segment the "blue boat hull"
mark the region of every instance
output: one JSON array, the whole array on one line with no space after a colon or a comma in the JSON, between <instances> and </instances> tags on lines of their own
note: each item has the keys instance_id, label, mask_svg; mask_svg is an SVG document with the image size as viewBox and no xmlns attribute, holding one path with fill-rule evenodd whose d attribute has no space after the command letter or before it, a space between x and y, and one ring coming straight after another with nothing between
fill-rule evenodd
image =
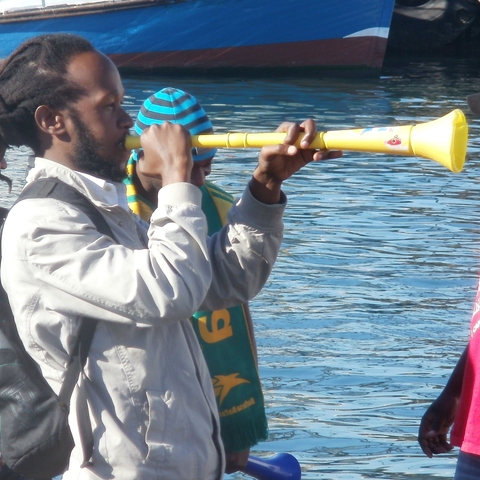
<instances>
[{"instance_id":1,"label":"blue boat hull","mask_svg":"<svg viewBox=\"0 0 480 480\"><path fill-rule=\"evenodd\" d=\"M0 59L9 55L21 42L34 35L55 32L67 32L79 34L91 40L98 49L107 54L121 67L148 69L165 67L180 68L269 67L331 67L362 66L377 69L382 65L395 0L295 0L172 0L168 2L125 2L120 9L117 4L96 5L89 8L56 8L0 15Z\"/></svg>"}]
</instances>

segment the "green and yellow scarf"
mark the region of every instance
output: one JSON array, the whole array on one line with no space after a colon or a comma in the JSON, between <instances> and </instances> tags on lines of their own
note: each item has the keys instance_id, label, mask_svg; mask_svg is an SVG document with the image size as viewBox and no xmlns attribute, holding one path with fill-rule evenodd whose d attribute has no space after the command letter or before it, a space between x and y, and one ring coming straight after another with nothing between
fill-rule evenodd
<instances>
[{"instance_id":1,"label":"green and yellow scarf","mask_svg":"<svg viewBox=\"0 0 480 480\"><path fill-rule=\"evenodd\" d=\"M191 320L211 375L220 417L222 438L226 452L234 452L244 450L267 438L268 429L262 390L255 359L253 340L250 335L246 313L242 304L230 308L211 312L203 311L196 312ZM233 203L233 197L208 181L202 188L202 207L207 219L209 236L218 231L226 224L228 211ZM135 170L135 163L131 158L127 167L128 177L126 181L128 202L131 209L143 219L148 221L154 208L148 201L137 194L132 180Z\"/></svg>"}]
</instances>

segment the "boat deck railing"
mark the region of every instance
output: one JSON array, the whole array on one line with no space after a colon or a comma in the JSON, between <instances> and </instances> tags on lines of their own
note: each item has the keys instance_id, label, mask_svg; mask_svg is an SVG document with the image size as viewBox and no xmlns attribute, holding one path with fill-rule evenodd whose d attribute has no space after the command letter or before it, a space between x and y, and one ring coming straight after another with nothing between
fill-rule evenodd
<instances>
[{"instance_id":1,"label":"boat deck railing","mask_svg":"<svg viewBox=\"0 0 480 480\"><path fill-rule=\"evenodd\" d=\"M29 0L25 0L22 2L9 0L5 1L0 0L0 23L10 23L28 21L34 19L73 16L95 13L109 12L137 8L150 7L154 4L164 5L167 4L182 3L189 0L56 0L39 0L35 1Z\"/></svg>"}]
</instances>

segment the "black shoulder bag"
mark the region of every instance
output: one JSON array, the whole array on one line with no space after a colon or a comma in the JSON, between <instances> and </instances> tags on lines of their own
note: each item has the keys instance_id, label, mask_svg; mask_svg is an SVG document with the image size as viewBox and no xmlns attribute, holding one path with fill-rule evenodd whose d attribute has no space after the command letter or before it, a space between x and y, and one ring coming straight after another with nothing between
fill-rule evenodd
<instances>
[{"instance_id":1,"label":"black shoulder bag","mask_svg":"<svg viewBox=\"0 0 480 480\"><path fill-rule=\"evenodd\" d=\"M8 468L16 473L32 479L44 480L57 476L67 470L74 443L68 422L71 395L86 361L96 326L96 319L83 318L75 345L70 357L65 378L58 396L54 392L43 377L37 364L26 351L19 336L5 290L0 286L0 452ZM101 233L114 238L104 218L90 200L73 188L55 179L43 179L28 185L18 198L17 202L27 198L53 198L69 203L86 213ZM84 455L84 465L88 465L93 451L93 438L84 389L80 389L78 417ZM0 212L0 222L2 226L7 212L3 208Z\"/></svg>"}]
</instances>

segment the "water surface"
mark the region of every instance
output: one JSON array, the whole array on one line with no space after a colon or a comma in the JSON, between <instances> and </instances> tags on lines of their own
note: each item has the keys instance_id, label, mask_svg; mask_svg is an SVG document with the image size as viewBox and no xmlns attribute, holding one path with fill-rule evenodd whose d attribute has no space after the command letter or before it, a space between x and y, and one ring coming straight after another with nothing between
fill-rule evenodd
<instances>
[{"instance_id":1,"label":"water surface","mask_svg":"<svg viewBox=\"0 0 480 480\"><path fill-rule=\"evenodd\" d=\"M176 86L196 95L210 116L217 131L272 131L283 121L314 117L322 130L427 122L458 108L465 111L471 126L467 162L463 173L455 174L427 159L347 152L342 159L308 166L284 185L289 201L285 216L285 237L276 266L262 293L251 302L256 328L260 367L270 427L270 439L254 448L256 454L268 456L276 452L291 452L301 461L304 479L452 479L457 452L433 459L425 457L415 441L420 417L445 383L467 341L470 316L479 265L480 233L477 220L480 204L478 180L480 121L468 114L464 96L480 89L478 61L457 59L413 59L409 61L391 59L379 78L353 79L309 77L133 77L125 78L127 108L134 116L144 98L163 86ZM240 195L254 168L257 150L220 150L211 179L235 195ZM8 151L9 175L16 181L11 196L2 183L2 206L10 206L23 185L27 150ZM244 478L239 473L228 478Z\"/></svg>"}]
</instances>

